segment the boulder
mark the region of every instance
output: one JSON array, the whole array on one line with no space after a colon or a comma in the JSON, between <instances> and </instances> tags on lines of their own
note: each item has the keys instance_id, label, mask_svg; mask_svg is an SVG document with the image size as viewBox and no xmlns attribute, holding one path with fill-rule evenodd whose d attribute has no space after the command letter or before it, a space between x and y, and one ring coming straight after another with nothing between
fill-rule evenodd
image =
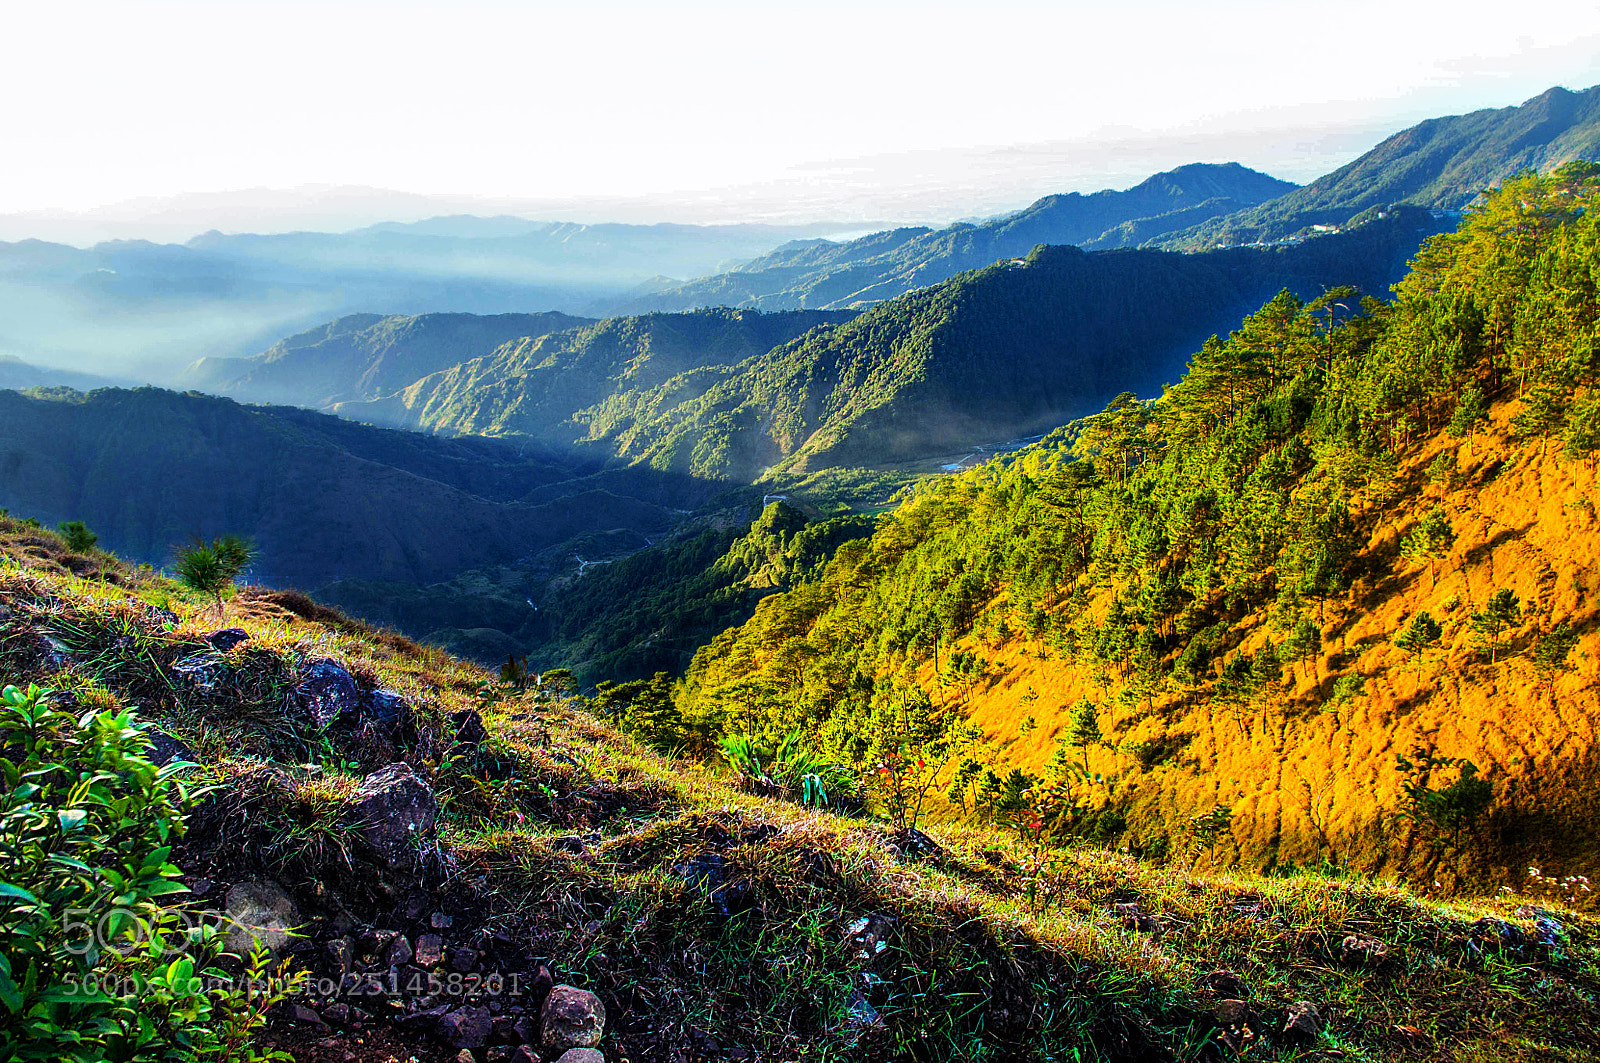
<instances>
[{"instance_id":1,"label":"boulder","mask_svg":"<svg viewBox=\"0 0 1600 1063\"><path fill-rule=\"evenodd\" d=\"M212 648L220 653L226 653L238 645L248 640L250 636L247 632L239 628L223 628L206 635L205 640Z\"/></svg>"},{"instance_id":2,"label":"boulder","mask_svg":"<svg viewBox=\"0 0 1600 1063\"><path fill-rule=\"evenodd\" d=\"M296 690L297 701L314 720L319 727L326 727L342 717L354 719L360 705L356 683L348 671L336 662L324 657L307 662L301 672Z\"/></svg>"},{"instance_id":3,"label":"boulder","mask_svg":"<svg viewBox=\"0 0 1600 1063\"><path fill-rule=\"evenodd\" d=\"M290 939L291 933L301 922L299 910L293 899L277 883L263 879L237 883L228 891L224 903L228 921L225 931L228 951L246 959L258 940L276 954L281 952Z\"/></svg>"},{"instance_id":4,"label":"boulder","mask_svg":"<svg viewBox=\"0 0 1600 1063\"><path fill-rule=\"evenodd\" d=\"M1234 1026L1245 1025L1252 1019L1251 1007L1244 1000L1234 999L1224 999L1217 1002L1212 1011L1213 1016L1220 1025Z\"/></svg>"},{"instance_id":5,"label":"boulder","mask_svg":"<svg viewBox=\"0 0 1600 1063\"><path fill-rule=\"evenodd\" d=\"M379 731L392 738L400 734L409 723L411 718L410 706L400 694L386 689L376 689L364 694L362 702L362 712L365 718L375 724Z\"/></svg>"},{"instance_id":6,"label":"boulder","mask_svg":"<svg viewBox=\"0 0 1600 1063\"><path fill-rule=\"evenodd\" d=\"M604 1032L606 1017L605 1009L599 998L591 992L566 985L556 985L549 993L541 1011L541 1040L547 1049L564 1052L569 1049L591 1047L599 1042Z\"/></svg>"},{"instance_id":7,"label":"boulder","mask_svg":"<svg viewBox=\"0 0 1600 1063\"><path fill-rule=\"evenodd\" d=\"M1468 930L1473 941L1496 946L1503 949L1518 949L1526 942L1526 936L1520 928L1506 921L1486 916L1477 920L1469 925Z\"/></svg>"},{"instance_id":8,"label":"boulder","mask_svg":"<svg viewBox=\"0 0 1600 1063\"><path fill-rule=\"evenodd\" d=\"M1291 1039L1302 1041L1313 1040L1320 1036L1323 1024L1321 1017L1315 1005L1309 1002L1300 1001L1290 1004L1287 1009L1283 1033Z\"/></svg>"},{"instance_id":9,"label":"boulder","mask_svg":"<svg viewBox=\"0 0 1600 1063\"><path fill-rule=\"evenodd\" d=\"M491 1015L486 1007L463 1007L446 1013L437 1020L436 1035L448 1046L460 1049L474 1049L483 1045L491 1032Z\"/></svg>"},{"instance_id":10,"label":"boulder","mask_svg":"<svg viewBox=\"0 0 1600 1063\"><path fill-rule=\"evenodd\" d=\"M604 1055L594 1048L574 1048L565 1052L557 1059L555 1063L604 1063Z\"/></svg>"},{"instance_id":11,"label":"boulder","mask_svg":"<svg viewBox=\"0 0 1600 1063\"><path fill-rule=\"evenodd\" d=\"M168 671L180 688L190 693L209 694L215 691L227 678L229 667L225 659L213 650L180 658Z\"/></svg>"},{"instance_id":12,"label":"boulder","mask_svg":"<svg viewBox=\"0 0 1600 1063\"><path fill-rule=\"evenodd\" d=\"M383 866L392 870L415 868L417 842L432 836L438 812L438 803L432 788L405 763L397 761L368 776L357 790L346 817L358 830L364 842Z\"/></svg>"}]
</instances>

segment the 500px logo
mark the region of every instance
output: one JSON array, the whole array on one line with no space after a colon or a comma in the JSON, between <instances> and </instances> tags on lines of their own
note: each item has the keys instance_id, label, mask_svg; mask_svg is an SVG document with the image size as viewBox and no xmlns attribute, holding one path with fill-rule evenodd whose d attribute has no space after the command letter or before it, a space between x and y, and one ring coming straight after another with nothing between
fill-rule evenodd
<instances>
[{"instance_id":1,"label":"500px logo","mask_svg":"<svg viewBox=\"0 0 1600 1063\"><path fill-rule=\"evenodd\" d=\"M217 937L224 937L247 947L256 939L274 946L290 936L290 928L269 921L258 924L241 920L220 912L164 911L154 918L123 907L98 913L92 909L66 909L61 929L67 940L64 950L76 955L86 955L92 952L114 952L125 955L154 948L154 955L173 957L188 952L193 945Z\"/></svg>"}]
</instances>

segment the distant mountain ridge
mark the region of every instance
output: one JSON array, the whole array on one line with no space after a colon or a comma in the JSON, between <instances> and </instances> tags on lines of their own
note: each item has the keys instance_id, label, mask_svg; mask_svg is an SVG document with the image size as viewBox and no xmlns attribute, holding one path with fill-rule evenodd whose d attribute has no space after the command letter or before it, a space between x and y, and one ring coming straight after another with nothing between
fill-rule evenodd
<instances>
[{"instance_id":1,"label":"distant mountain ridge","mask_svg":"<svg viewBox=\"0 0 1600 1063\"><path fill-rule=\"evenodd\" d=\"M1340 225L1366 210L1397 204L1458 211L1473 201L1481 191L1527 168L1547 172L1570 160L1600 160L1600 85L1576 93L1557 86L1517 106L1430 119L1393 135L1351 163L1277 199L1153 240L1162 247L1189 249L1283 239L1311 225Z\"/></svg>"},{"instance_id":2,"label":"distant mountain ridge","mask_svg":"<svg viewBox=\"0 0 1600 1063\"><path fill-rule=\"evenodd\" d=\"M747 306L762 309L821 308L838 309L864 306L942 281L966 269L981 268L1003 258L1024 255L1039 243L1069 244L1098 249L1127 246L1132 236L1152 230L1166 231L1281 196L1297 186L1235 164L1194 163L1154 176L1129 190L1046 196L1023 210L979 224L958 224L944 229L904 228L871 234L842 244L819 240L790 243L735 270L678 287L611 304L608 309L620 313L685 309L709 305Z\"/></svg>"}]
</instances>

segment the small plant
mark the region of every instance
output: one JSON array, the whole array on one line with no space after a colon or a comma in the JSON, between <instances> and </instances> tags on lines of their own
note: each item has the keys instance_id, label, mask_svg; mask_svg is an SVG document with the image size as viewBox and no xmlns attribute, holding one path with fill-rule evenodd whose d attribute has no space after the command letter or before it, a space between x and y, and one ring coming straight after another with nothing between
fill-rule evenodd
<instances>
[{"instance_id":1,"label":"small plant","mask_svg":"<svg viewBox=\"0 0 1600 1063\"><path fill-rule=\"evenodd\" d=\"M57 530L66 543L68 549L76 553L86 553L95 547L98 540L98 535L90 530L83 521L70 521L59 524Z\"/></svg>"},{"instance_id":2,"label":"small plant","mask_svg":"<svg viewBox=\"0 0 1600 1063\"><path fill-rule=\"evenodd\" d=\"M722 739L723 758L741 775L778 791L805 806L814 808L841 807L855 796L856 780L845 767L822 758L803 745L800 734L797 730L785 737L775 750L764 749L749 735L729 735Z\"/></svg>"},{"instance_id":3,"label":"small plant","mask_svg":"<svg viewBox=\"0 0 1600 1063\"><path fill-rule=\"evenodd\" d=\"M215 926L185 926L185 911L170 900L186 892L169 857L174 840L183 834L183 814L201 795L183 783L184 763L157 768L144 754L149 742L129 712L86 712L80 719L50 707L48 690L9 686L0 692L0 970L0 1043L7 1058L97 1063L106 1060L269 1059L246 1044L276 997L239 989L213 962L221 953ZM264 970L265 956L257 956L254 971Z\"/></svg>"},{"instance_id":4,"label":"small plant","mask_svg":"<svg viewBox=\"0 0 1600 1063\"><path fill-rule=\"evenodd\" d=\"M1446 488L1453 486L1456 478L1457 461L1455 452L1449 450L1440 452L1427 466L1427 474L1430 482L1441 485Z\"/></svg>"},{"instance_id":5,"label":"small plant","mask_svg":"<svg viewBox=\"0 0 1600 1063\"><path fill-rule=\"evenodd\" d=\"M1204 847L1209 861L1213 858L1216 845L1226 836L1231 836L1233 809L1217 803L1211 809L1187 818L1180 827L1180 833L1189 840L1198 857L1198 849Z\"/></svg>"},{"instance_id":6,"label":"small plant","mask_svg":"<svg viewBox=\"0 0 1600 1063\"><path fill-rule=\"evenodd\" d=\"M1098 745L1104 740L1098 721L1098 707L1087 698L1082 698L1072 707L1068 731L1065 739L1067 744L1079 748L1082 754L1084 771L1088 772L1088 753L1091 746Z\"/></svg>"},{"instance_id":7,"label":"small plant","mask_svg":"<svg viewBox=\"0 0 1600 1063\"><path fill-rule=\"evenodd\" d=\"M224 535L208 543L198 540L180 552L175 567L179 581L196 593L213 597L219 617L225 612L224 596L233 586L234 582L255 557L255 546L237 535Z\"/></svg>"},{"instance_id":8,"label":"small plant","mask_svg":"<svg viewBox=\"0 0 1600 1063\"><path fill-rule=\"evenodd\" d=\"M1560 903L1573 910L1585 910L1593 905L1594 895L1588 876L1578 875L1546 875L1537 867L1530 866L1527 870L1527 892Z\"/></svg>"}]
</instances>

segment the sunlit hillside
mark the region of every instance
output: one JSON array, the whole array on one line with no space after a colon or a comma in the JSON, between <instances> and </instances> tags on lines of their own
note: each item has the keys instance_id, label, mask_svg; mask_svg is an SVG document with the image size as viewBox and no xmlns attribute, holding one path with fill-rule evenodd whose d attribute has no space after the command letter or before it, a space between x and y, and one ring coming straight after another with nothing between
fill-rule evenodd
<instances>
[{"instance_id":1,"label":"sunlit hillside","mask_svg":"<svg viewBox=\"0 0 1600 1063\"><path fill-rule=\"evenodd\" d=\"M1031 450L922 491L867 540L843 546L820 582L764 601L751 621L701 650L677 703L687 716L775 737L799 727L838 755L869 766L889 706L910 706L939 737L948 812L1004 821L1025 807L1061 834L1189 861L1269 869L1314 863L1443 887L1526 887L1531 864L1544 876L1600 872L1591 802L1600 767L1596 556L1600 535L1594 508L1597 393L1595 169L1578 164L1551 178L1513 180L1457 232L1431 241L1389 304L1359 303L1338 289L1306 305L1286 293L1195 355L1183 380L1150 404L1127 397ZM983 740L961 734L969 719Z\"/></svg>"}]
</instances>

